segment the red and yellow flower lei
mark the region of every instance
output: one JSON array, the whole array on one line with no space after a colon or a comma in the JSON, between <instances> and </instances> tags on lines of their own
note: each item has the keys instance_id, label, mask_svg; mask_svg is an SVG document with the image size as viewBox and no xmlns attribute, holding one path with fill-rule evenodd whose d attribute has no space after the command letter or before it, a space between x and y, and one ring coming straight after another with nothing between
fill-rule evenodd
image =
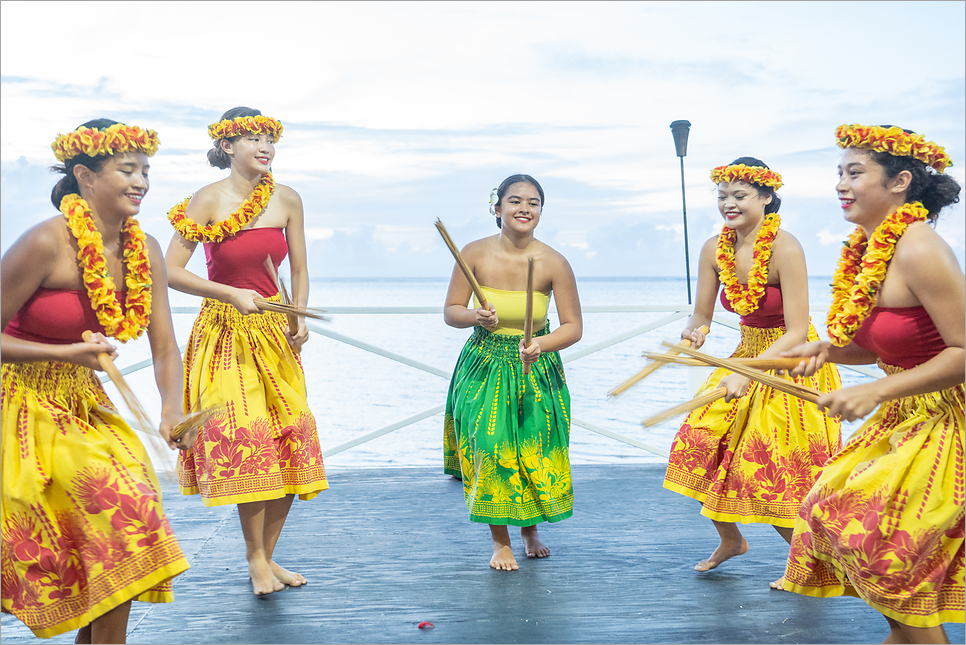
<instances>
[{"instance_id":1,"label":"red and yellow flower lei","mask_svg":"<svg viewBox=\"0 0 966 645\"><path fill-rule=\"evenodd\" d=\"M768 269L773 243L780 225L780 216L776 213L766 214L756 237L754 249L752 266L749 272L747 286L739 284L735 270L734 246L737 240L737 231L726 226L723 227L718 239L716 257L719 270L719 279L724 286L726 296L733 309L741 316L749 315L756 310L759 302L764 293L768 277Z\"/></svg>"},{"instance_id":2,"label":"red and yellow flower lei","mask_svg":"<svg viewBox=\"0 0 966 645\"><path fill-rule=\"evenodd\" d=\"M844 245L832 285L832 301L827 320L827 331L831 343L836 346L848 345L876 303L878 290L885 276L897 243L910 223L926 220L928 212L919 201L903 205L883 221L876 229L868 242L863 228L858 226Z\"/></svg>"},{"instance_id":3,"label":"red and yellow flower lei","mask_svg":"<svg viewBox=\"0 0 966 645\"><path fill-rule=\"evenodd\" d=\"M235 212L230 215L226 220L205 226L201 226L186 216L185 211L190 200L190 196L169 210L168 219L177 231L188 240L195 242L219 242L226 238L234 235L243 228L264 209L273 195L275 184L271 173L265 173L250 195Z\"/></svg>"},{"instance_id":4,"label":"red and yellow flower lei","mask_svg":"<svg viewBox=\"0 0 966 645\"><path fill-rule=\"evenodd\" d=\"M273 136L275 143L281 138L283 130L282 124L274 118L259 115L257 116L244 116L233 119L227 119L210 125L208 129L209 136L214 140L226 139L250 133L269 134Z\"/></svg>"},{"instance_id":5,"label":"red and yellow flower lei","mask_svg":"<svg viewBox=\"0 0 966 645\"><path fill-rule=\"evenodd\" d=\"M94 224L90 207L77 193L71 193L62 198L60 209L67 219L69 228L79 246L78 258L88 295L98 320L105 330L106 334L122 342L139 337L149 324L152 299L150 262L146 246L146 238L135 217L127 217L122 230L124 242L123 253L126 269L125 283L127 288L125 300L125 313L121 313L121 308L116 296L116 286L107 269L102 236Z\"/></svg>"},{"instance_id":6,"label":"red and yellow flower lei","mask_svg":"<svg viewBox=\"0 0 966 645\"><path fill-rule=\"evenodd\" d=\"M154 155L159 145L159 140L156 132L152 130L143 131L140 127L116 123L103 130L81 127L71 133L58 135L51 147L57 160L62 162L82 154L92 157L112 155L116 152L138 151L143 152L149 157Z\"/></svg>"},{"instance_id":7,"label":"red and yellow flower lei","mask_svg":"<svg viewBox=\"0 0 966 645\"><path fill-rule=\"evenodd\" d=\"M718 183L738 181L770 187L777 191L783 185L781 175L767 168L756 166L748 166L743 164L725 165L714 168L711 172L710 178L714 183Z\"/></svg>"},{"instance_id":8,"label":"red and yellow flower lei","mask_svg":"<svg viewBox=\"0 0 966 645\"><path fill-rule=\"evenodd\" d=\"M914 158L932 167L939 173L943 173L946 167L952 166L952 160L942 147L932 142L927 141L923 135L908 133L896 126L886 128L878 126L865 126L857 124L847 125L843 124L836 129L837 145L842 148L853 147L887 153L896 156L906 156Z\"/></svg>"}]
</instances>

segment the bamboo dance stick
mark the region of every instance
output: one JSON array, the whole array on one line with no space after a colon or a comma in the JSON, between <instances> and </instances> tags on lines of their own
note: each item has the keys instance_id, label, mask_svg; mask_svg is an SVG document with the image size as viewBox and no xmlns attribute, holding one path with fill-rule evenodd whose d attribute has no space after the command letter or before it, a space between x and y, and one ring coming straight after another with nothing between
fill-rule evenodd
<instances>
[{"instance_id":1,"label":"bamboo dance stick","mask_svg":"<svg viewBox=\"0 0 966 645\"><path fill-rule=\"evenodd\" d=\"M702 407L725 397L727 389L722 386L698 396L691 400L668 409L642 421L643 427L649 427L680 414L689 412Z\"/></svg>"},{"instance_id":2,"label":"bamboo dance stick","mask_svg":"<svg viewBox=\"0 0 966 645\"><path fill-rule=\"evenodd\" d=\"M272 278L277 288L284 305L294 305L287 289L281 281L276 271L270 255L266 257L264 264L267 271ZM294 335L298 330L299 323L297 315L290 313L286 315L290 333ZM301 349L300 347L295 347L295 353L299 354Z\"/></svg>"},{"instance_id":3,"label":"bamboo dance stick","mask_svg":"<svg viewBox=\"0 0 966 645\"><path fill-rule=\"evenodd\" d=\"M662 361L655 360L638 373L608 392L608 396L617 396L645 378L661 367L666 363ZM692 341L688 340L683 340L676 347L690 347ZM673 348L663 356L672 357L680 353ZM711 330L706 325L699 328L699 331L706 335Z\"/></svg>"},{"instance_id":4,"label":"bamboo dance stick","mask_svg":"<svg viewBox=\"0 0 966 645\"><path fill-rule=\"evenodd\" d=\"M253 299L254 304L262 311L271 311L289 315L303 316L309 318L325 321L329 319L319 313L320 310L307 308L275 302L263 298L257 297Z\"/></svg>"},{"instance_id":5,"label":"bamboo dance stick","mask_svg":"<svg viewBox=\"0 0 966 645\"><path fill-rule=\"evenodd\" d=\"M97 358L100 365L114 383L121 395L125 403L145 432L161 437L160 432L152 424L143 406L139 401L108 354L100 353ZM92 342L92 332L88 330L82 333L83 341Z\"/></svg>"},{"instance_id":6,"label":"bamboo dance stick","mask_svg":"<svg viewBox=\"0 0 966 645\"><path fill-rule=\"evenodd\" d=\"M441 220L437 219L435 225L453 256L457 264L465 276L482 308L488 311L488 303L485 298L478 282L469 266L468 266L446 230Z\"/></svg>"},{"instance_id":7,"label":"bamboo dance stick","mask_svg":"<svg viewBox=\"0 0 966 645\"><path fill-rule=\"evenodd\" d=\"M816 404L818 399L822 392L793 382L787 381L777 376L749 367L730 359L714 357L688 348L680 348L681 353L711 365L724 368L747 377L780 391ZM672 346L667 343L661 343L666 346Z\"/></svg>"},{"instance_id":8,"label":"bamboo dance stick","mask_svg":"<svg viewBox=\"0 0 966 645\"><path fill-rule=\"evenodd\" d=\"M528 259L528 267L526 301L524 329L524 347L529 348L532 343L533 329L532 316L533 318L533 289L534 267L534 260L531 255ZM530 364L523 364L523 374L530 374Z\"/></svg>"},{"instance_id":9,"label":"bamboo dance stick","mask_svg":"<svg viewBox=\"0 0 966 645\"><path fill-rule=\"evenodd\" d=\"M773 359L751 358L738 358L734 359L730 359L742 365L762 370L790 370L798 366L802 361L802 359L796 358L777 358ZM707 366L707 363L696 359L687 358L649 352L644 352L642 355L647 358L658 361L675 365L690 366Z\"/></svg>"},{"instance_id":10,"label":"bamboo dance stick","mask_svg":"<svg viewBox=\"0 0 966 645\"><path fill-rule=\"evenodd\" d=\"M228 408L226 404L220 404L185 417L183 421L176 426L171 430L170 435L173 439L181 439L192 427L200 427L205 423L211 419L220 416L226 412Z\"/></svg>"}]
</instances>

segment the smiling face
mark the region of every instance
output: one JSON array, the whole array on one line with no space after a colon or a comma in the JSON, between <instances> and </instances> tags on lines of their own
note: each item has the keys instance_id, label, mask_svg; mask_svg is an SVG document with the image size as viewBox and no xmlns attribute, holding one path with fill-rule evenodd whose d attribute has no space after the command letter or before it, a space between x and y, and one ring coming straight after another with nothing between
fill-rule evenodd
<instances>
[{"instance_id":1,"label":"smiling face","mask_svg":"<svg viewBox=\"0 0 966 645\"><path fill-rule=\"evenodd\" d=\"M883 166L876 162L869 151L853 148L846 148L842 154L838 168L839 178L836 188L845 219L866 229L867 234L873 230L890 214L905 203L906 188L903 182L905 172L890 180L886 175Z\"/></svg>"},{"instance_id":2,"label":"smiling face","mask_svg":"<svg viewBox=\"0 0 966 645\"><path fill-rule=\"evenodd\" d=\"M723 182L718 185L718 207L726 226L733 229L744 229L751 230L763 220L765 207L772 202L772 195L762 197L754 185L738 181L733 182Z\"/></svg>"},{"instance_id":3,"label":"smiling face","mask_svg":"<svg viewBox=\"0 0 966 645\"><path fill-rule=\"evenodd\" d=\"M125 152L115 154L105 161L96 173L86 168L79 173L78 182L82 190L82 195L94 211L103 216L117 214L126 217L138 214L141 202L150 187L148 176L150 166L147 155L140 152Z\"/></svg>"},{"instance_id":4,"label":"smiling face","mask_svg":"<svg viewBox=\"0 0 966 645\"><path fill-rule=\"evenodd\" d=\"M497 216L501 218L503 230L530 234L539 222L542 205L539 192L535 186L528 182L519 182L511 185L507 190L503 198L495 208Z\"/></svg>"},{"instance_id":5,"label":"smiling face","mask_svg":"<svg viewBox=\"0 0 966 645\"><path fill-rule=\"evenodd\" d=\"M269 172L275 153L274 138L271 134L248 133L231 141L227 140L222 140L222 146L232 161L232 166L242 171L249 170L263 174Z\"/></svg>"}]
</instances>

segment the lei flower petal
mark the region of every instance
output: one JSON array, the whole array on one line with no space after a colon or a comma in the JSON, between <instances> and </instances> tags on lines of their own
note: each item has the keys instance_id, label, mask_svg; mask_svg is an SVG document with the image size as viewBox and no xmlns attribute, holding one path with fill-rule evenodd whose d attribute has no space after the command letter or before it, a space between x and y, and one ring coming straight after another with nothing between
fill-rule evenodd
<instances>
[{"instance_id":1,"label":"lei flower petal","mask_svg":"<svg viewBox=\"0 0 966 645\"><path fill-rule=\"evenodd\" d=\"M225 238L233 236L261 212L268 203L274 192L275 184L271 173L265 173L249 197L244 201L240 207L225 220L205 226L201 226L186 216L185 211L190 200L190 196L170 209L168 213L168 218L175 230L190 241L208 243L221 241Z\"/></svg>"},{"instance_id":2,"label":"lei flower petal","mask_svg":"<svg viewBox=\"0 0 966 645\"><path fill-rule=\"evenodd\" d=\"M832 283L832 301L827 319L828 336L832 344L840 347L848 345L876 303L879 286L884 279L896 245L910 223L926 220L928 213L920 201L903 205L883 221L873 233L871 239L867 240L863 229L858 226L845 243Z\"/></svg>"},{"instance_id":3,"label":"lei flower petal","mask_svg":"<svg viewBox=\"0 0 966 645\"><path fill-rule=\"evenodd\" d=\"M159 140L156 132L152 130L143 130L139 127L116 123L103 130L81 127L71 133L58 135L51 147L56 158L62 162L83 154L92 157L112 155L116 152L139 151L153 157L159 146Z\"/></svg>"},{"instance_id":4,"label":"lei flower petal","mask_svg":"<svg viewBox=\"0 0 966 645\"><path fill-rule=\"evenodd\" d=\"M783 185L781 175L767 168L756 166L748 166L744 164L718 166L711 171L711 180L715 183L742 181L746 183L771 187L776 191Z\"/></svg>"},{"instance_id":5,"label":"lei flower petal","mask_svg":"<svg viewBox=\"0 0 966 645\"><path fill-rule=\"evenodd\" d=\"M125 283L126 287L125 310L123 314L116 296L116 285L107 270L102 237L94 224L88 203L75 192L62 198L60 209L67 219L68 227L77 241L79 249L77 256L89 298L99 323L103 326L107 335L123 342L139 337L149 324L152 300L150 262L146 246L146 237L135 218L127 217L122 230L123 242L123 255L126 271Z\"/></svg>"},{"instance_id":6,"label":"lei flower petal","mask_svg":"<svg viewBox=\"0 0 966 645\"><path fill-rule=\"evenodd\" d=\"M276 142L281 138L283 130L282 122L270 117L260 115L256 116L244 116L211 124L208 129L209 136L214 140L226 139L249 133L271 134Z\"/></svg>"},{"instance_id":7,"label":"lei flower petal","mask_svg":"<svg viewBox=\"0 0 966 645\"><path fill-rule=\"evenodd\" d=\"M844 124L835 129L838 146L842 148L849 147L872 150L898 156L907 156L918 160L933 168L939 173L943 173L946 168L953 165L951 158L945 152L944 148L926 140L923 135L908 133L896 126L885 128L878 126L848 125Z\"/></svg>"},{"instance_id":8,"label":"lei flower petal","mask_svg":"<svg viewBox=\"0 0 966 645\"><path fill-rule=\"evenodd\" d=\"M768 277L768 269L773 243L780 225L780 218L777 213L771 213L766 215L756 237L752 266L749 272L747 286L739 284L735 270L734 246L737 239L737 231L724 225L718 239L716 257L719 270L719 279L724 287L726 296L733 309L741 316L747 316L756 310L759 302L764 293Z\"/></svg>"}]
</instances>

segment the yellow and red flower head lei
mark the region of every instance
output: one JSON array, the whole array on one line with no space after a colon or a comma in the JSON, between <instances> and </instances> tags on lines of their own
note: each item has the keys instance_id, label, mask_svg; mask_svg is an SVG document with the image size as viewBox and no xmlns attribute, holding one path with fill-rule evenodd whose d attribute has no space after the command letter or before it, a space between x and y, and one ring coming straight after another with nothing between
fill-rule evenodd
<instances>
[{"instance_id":1,"label":"yellow and red flower head lei","mask_svg":"<svg viewBox=\"0 0 966 645\"><path fill-rule=\"evenodd\" d=\"M89 298L98 320L104 328L107 335L123 342L139 337L149 324L152 299L150 262L146 245L146 237L135 218L128 216L123 227L123 254L126 270L125 282L126 286L125 309L123 313L116 296L116 286L107 269L102 236L95 226L89 204L76 193L70 193L61 200L60 210L68 220L68 227L79 245L78 258Z\"/></svg>"},{"instance_id":2,"label":"yellow and red flower head lei","mask_svg":"<svg viewBox=\"0 0 966 645\"><path fill-rule=\"evenodd\" d=\"M781 175L767 168L756 166L748 166L744 164L718 166L711 171L711 180L715 183L741 181L747 183L770 187L777 191L783 185Z\"/></svg>"},{"instance_id":3,"label":"yellow and red flower head lei","mask_svg":"<svg viewBox=\"0 0 966 645\"><path fill-rule=\"evenodd\" d=\"M848 345L875 305L879 288L886 275L887 269L895 251L896 244L910 223L927 220L928 212L919 201L905 204L887 217L876 229L868 241L862 227L857 227L845 244L832 282L832 301L827 320L827 331L831 343L836 346Z\"/></svg>"},{"instance_id":4,"label":"yellow and red flower head lei","mask_svg":"<svg viewBox=\"0 0 966 645\"><path fill-rule=\"evenodd\" d=\"M112 155L116 152L136 151L145 153L149 157L154 155L159 145L159 140L156 132L152 130L144 130L138 127L117 123L103 130L93 128L81 127L71 133L58 135L51 147L58 161L63 162L82 154L92 157Z\"/></svg>"},{"instance_id":5,"label":"yellow and red flower head lei","mask_svg":"<svg viewBox=\"0 0 966 645\"><path fill-rule=\"evenodd\" d=\"M913 133L908 133L898 127L865 126L857 124L848 125L844 124L837 127L836 136L840 148L850 147L877 151L897 156L905 156L914 158L933 168L939 173L943 173L946 168L953 165L950 157L941 146L925 140L924 136Z\"/></svg>"},{"instance_id":6,"label":"yellow and red flower head lei","mask_svg":"<svg viewBox=\"0 0 966 645\"><path fill-rule=\"evenodd\" d=\"M220 242L227 237L233 236L244 227L263 210L273 195L275 184L271 173L265 173L247 200L225 220L205 226L200 225L186 216L185 211L191 199L191 195L170 209L168 213L168 219L176 230L187 239L194 242L213 243Z\"/></svg>"},{"instance_id":7,"label":"yellow and red flower head lei","mask_svg":"<svg viewBox=\"0 0 966 645\"><path fill-rule=\"evenodd\" d=\"M719 270L719 279L724 287L726 296L734 311L742 316L747 316L755 311L761 298L764 294L767 282L769 264L773 243L780 226L780 218L778 213L770 213L765 215L764 219L756 237L751 268L749 272L747 286L739 284L735 270L735 244L737 240L737 231L724 225L717 241L716 259Z\"/></svg>"},{"instance_id":8,"label":"yellow and red flower head lei","mask_svg":"<svg viewBox=\"0 0 966 645\"><path fill-rule=\"evenodd\" d=\"M256 116L244 116L233 119L227 119L210 125L208 129L209 136L214 140L226 139L251 133L264 134L271 134L276 142L281 138L283 130L282 123L273 118L260 115Z\"/></svg>"}]
</instances>

